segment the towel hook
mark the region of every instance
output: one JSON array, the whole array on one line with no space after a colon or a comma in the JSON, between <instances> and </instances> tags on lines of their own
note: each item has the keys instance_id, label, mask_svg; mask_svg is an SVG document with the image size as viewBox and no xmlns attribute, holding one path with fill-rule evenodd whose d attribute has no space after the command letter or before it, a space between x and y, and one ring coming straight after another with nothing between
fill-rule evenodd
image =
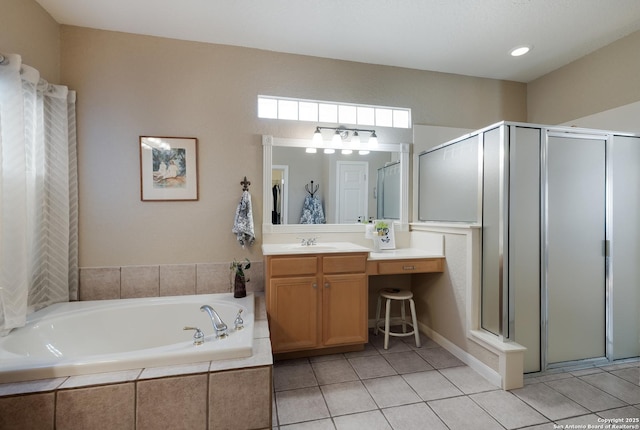
<instances>
[{"instance_id":1,"label":"towel hook","mask_svg":"<svg viewBox=\"0 0 640 430\"><path fill-rule=\"evenodd\" d=\"M251 185L251 182L247 180L247 178L248 177L244 176L244 180L239 183L243 186L243 191L248 191L249 189L249 185Z\"/></svg>"}]
</instances>

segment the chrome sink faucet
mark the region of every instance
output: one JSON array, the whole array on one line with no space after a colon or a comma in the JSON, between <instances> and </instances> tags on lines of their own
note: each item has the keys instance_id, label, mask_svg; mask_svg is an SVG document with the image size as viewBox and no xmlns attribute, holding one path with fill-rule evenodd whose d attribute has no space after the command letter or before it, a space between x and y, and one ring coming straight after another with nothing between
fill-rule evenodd
<instances>
[{"instance_id":1,"label":"chrome sink faucet","mask_svg":"<svg viewBox=\"0 0 640 430\"><path fill-rule=\"evenodd\" d=\"M309 246L316 245L317 243L317 237L312 237L310 238L299 238L297 239L301 239L301 246Z\"/></svg>"},{"instance_id":2,"label":"chrome sink faucet","mask_svg":"<svg viewBox=\"0 0 640 430\"><path fill-rule=\"evenodd\" d=\"M213 328L217 339L218 338L224 338L228 336L227 331L228 327L222 320L218 314L211 306L207 305L200 306L201 311L207 312L212 322Z\"/></svg>"}]
</instances>

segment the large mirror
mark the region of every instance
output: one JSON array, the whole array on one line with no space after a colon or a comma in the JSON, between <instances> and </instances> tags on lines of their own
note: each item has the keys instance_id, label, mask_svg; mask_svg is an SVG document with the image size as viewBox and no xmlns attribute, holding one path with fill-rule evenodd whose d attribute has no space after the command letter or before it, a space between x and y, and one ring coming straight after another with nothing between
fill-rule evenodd
<instances>
[{"instance_id":1,"label":"large mirror","mask_svg":"<svg viewBox=\"0 0 640 430\"><path fill-rule=\"evenodd\" d=\"M312 144L311 140L277 138L263 135L264 165L264 184L263 219L265 231L298 231L305 230L320 231L337 228L341 231L349 231L349 226L358 226L360 221L365 221L371 218L383 218L393 220L401 224L407 225L408 177L409 144L352 145L348 142L336 145L326 141L318 144ZM343 154L342 149L352 150L351 154ZM310 152L307 148L314 148L316 152Z\"/></svg>"}]
</instances>

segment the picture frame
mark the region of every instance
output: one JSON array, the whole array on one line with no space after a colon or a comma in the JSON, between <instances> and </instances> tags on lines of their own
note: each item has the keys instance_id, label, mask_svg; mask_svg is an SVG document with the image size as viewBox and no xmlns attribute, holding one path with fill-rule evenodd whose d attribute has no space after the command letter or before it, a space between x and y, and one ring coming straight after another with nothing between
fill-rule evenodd
<instances>
[{"instance_id":1,"label":"picture frame","mask_svg":"<svg viewBox=\"0 0 640 430\"><path fill-rule=\"evenodd\" d=\"M377 240L379 243L379 248L382 250L395 249L395 243L394 226L393 221L381 220L377 220L374 227L377 232L374 240Z\"/></svg>"},{"instance_id":2,"label":"picture frame","mask_svg":"<svg viewBox=\"0 0 640 430\"><path fill-rule=\"evenodd\" d=\"M140 169L141 201L198 201L197 138L187 137L140 136L139 142L140 152Z\"/></svg>"}]
</instances>

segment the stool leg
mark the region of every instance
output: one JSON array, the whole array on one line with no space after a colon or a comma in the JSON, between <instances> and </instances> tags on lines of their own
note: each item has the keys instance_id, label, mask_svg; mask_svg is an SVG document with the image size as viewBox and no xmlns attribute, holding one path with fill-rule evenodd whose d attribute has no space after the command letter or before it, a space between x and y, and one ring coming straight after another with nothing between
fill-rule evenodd
<instances>
[{"instance_id":1,"label":"stool leg","mask_svg":"<svg viewBox=\"0 0 640 430\"><path fill-rule=\"evenodd\" d=\"M384 345L384 349L387 350L388 348L389 339L390 327L390 299L386 299L385 314L385 330Z\"/></svg>"},{"instance_id":2,"label":"stool leg","mask_svg":"<svg viewBox=\"0 0 640 430\"><path fill-rule=\"evenodd\" d=\"M374 331L374 335L378 336L379 328L380 315L381 307L381 296L378 296L377 303L376 315Z\"/></svg>"},{"instance_id":3,"label":"stool leg","mask_svg":"<svg viewBox=\"0 0 640 430\"><path fill-rule=\"evenodd\" d=\"M416 343L416 347L421 347L420 335L419 332L417 322L415 307L415 304L413 299L409 299L410 303L410 307L412 318L413 326L415 337Z\"/></svg>"},{"instance_id":4,"label":"stool leg","mask_svg":"<svg viewBox=\"0 0 640 430\"><path fill-rule=\"evenodd\" d=\"M401 303L401 313L402 325L402 329L403 333L406 333L406 317L405 300L402 300Z\"/></svg>"}]
</instances>

